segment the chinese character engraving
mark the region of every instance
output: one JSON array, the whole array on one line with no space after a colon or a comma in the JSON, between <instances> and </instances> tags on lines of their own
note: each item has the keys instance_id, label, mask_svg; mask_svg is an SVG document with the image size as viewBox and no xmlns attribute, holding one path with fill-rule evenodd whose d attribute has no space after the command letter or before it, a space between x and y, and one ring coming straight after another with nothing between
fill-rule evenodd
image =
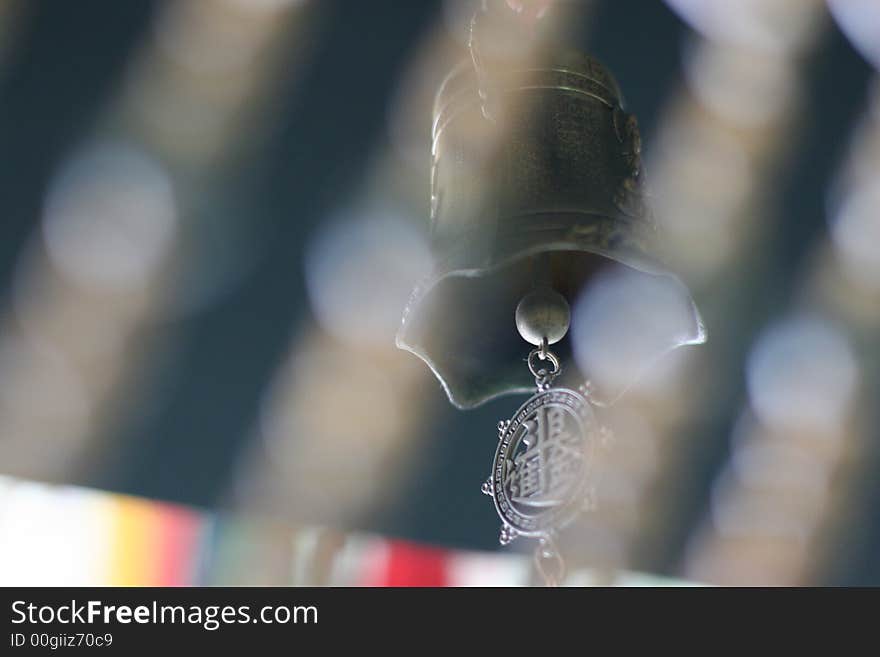
<instances>
[{"instance_id":1,"label":"chinese character engraving","mask_svg":"<svg viewBox=\"0 0 880 657\"><path fill-rule=\"evenodd\" d=\"M517 454L506 462L504 484L512 503L528 508L539 509L557 506L565 503L581 471L582 451L580 447L582 437L566 418L568 414L563 408L556 406L542 406L520 426Z\"/></svg>"},{"instance_id":2,"label":"chinese character engraving","mask_svg":"<svg viewBox=\"0 0 880 657\"><path fill-rule=\"evenodd\" d=\"M506 544L518 536L544 537L568 524L583 508L588 491L592 446L597 430L595 418L587 400L579 393L566 389L554 389L539 392L523 405L511 419L498 423L499 441L490 477L482 484L482 492L492 497L497 511L502 520L501 543Z\"/></svg>"}]
</instances>

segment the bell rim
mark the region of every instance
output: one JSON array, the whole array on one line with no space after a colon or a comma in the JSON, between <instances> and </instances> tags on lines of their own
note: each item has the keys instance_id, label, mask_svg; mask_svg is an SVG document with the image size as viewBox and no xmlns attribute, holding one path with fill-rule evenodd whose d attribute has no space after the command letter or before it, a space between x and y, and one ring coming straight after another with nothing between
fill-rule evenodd
<instances>
[{"instance_id":1,"label":"bell rim","mask_svg":"<svg viewBox=\"0 0 880 657\"><path fill-rule=\"evenodd\" d=\"M443 388L450 403L460 410L474 409L496 399L515 394L528 394L534 392L534 385L512 386L500 391L480 396L474 402L463 401L450 385L447 377L438 363L422 348L408 340L407 334L412 323L408 321L438 285L449 278L479 278L491 275L523 259L550 252L566 252L592 254L649 275L669 278L680 284L687 293L694 321L693 337L669 349L665 355L681 347L704 344L708 337L702 317L690 291L676 274L666 269L647 254L640 253L641 258L628 258L619 251L611 252L598 246L578 245L551 241L518 250L483 267L463 267L437 268L416 285L404 310L402 321L395 337L395 346L420 358L430 369ZM609 403L616 401L635 381L613 399Z\"/></svg>"}]
</instances>

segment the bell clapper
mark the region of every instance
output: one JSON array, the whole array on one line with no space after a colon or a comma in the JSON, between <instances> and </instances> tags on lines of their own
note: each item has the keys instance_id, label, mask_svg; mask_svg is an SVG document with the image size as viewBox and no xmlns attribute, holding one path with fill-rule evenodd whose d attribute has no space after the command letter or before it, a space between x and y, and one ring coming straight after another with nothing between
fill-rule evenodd
<instances>
[{"instance_id":1,"label":"bell clapper","mask_svg":"<svg viewBox=\"0 0 880 657\"><path fill-rule=\"evenodd\" d=\"M540 285L524 296L517 305L515 315L516 326L522 338L529 343L541 347L545 342L549 345L557 343L564 338L569 328L571 315L569 305L564 296L548 285Z\"/></svg>"}]
</instances>

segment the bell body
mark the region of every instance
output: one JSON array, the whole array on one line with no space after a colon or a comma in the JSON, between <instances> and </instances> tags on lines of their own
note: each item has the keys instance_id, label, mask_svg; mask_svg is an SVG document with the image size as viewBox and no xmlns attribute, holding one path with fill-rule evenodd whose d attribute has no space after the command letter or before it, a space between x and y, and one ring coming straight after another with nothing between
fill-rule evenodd
<instances>
[{"instance_id":1,"label":"bell body","mask_svg":"<svg viewBox=\"0 0 880 657\"><path fill-rule=\"evenodd\" d=\"M397 339L398 346L416 354L434 370L454 405L465 409L505 393L530 391L534 384L523 362L525 344L518 334L514 318L517 303L537 286L550 286L572 302L585 283L608 258L643 271L664 275L649 253L655 227L643 200L639 133L635 118L624 111L618 86L606 69L592 57L568 52L544 61L539 68L495 68L482 76L469 60L450 73L438 92L434 112L432 157L431 236L434 259L433 273L418 285L410 300ZM695 333L700 323L694 310ZM563 341L560 355L568 355Z\"/></svg>"},{"instance_id":2,"label":"bell body","mask_svg":"<svg viewBox=\"0 0 880 657\"><path fill-rule=\"evenodd\" d=\"M644 259L645 241L652 231L650 216L642 203L640 176L640 141L635 119L623 110L616 82L595 59L575 53L562 56L542 69L494 71L491 81L481 87L473 66L467 61L448 77L437 95L433 128L432 202L431 227L435 251L448 268L492 266L507 257L520 255L523 250L556 240L576 248L602 249L615 258L630 256L635 262Z\"/></svg>"}]
</instances>

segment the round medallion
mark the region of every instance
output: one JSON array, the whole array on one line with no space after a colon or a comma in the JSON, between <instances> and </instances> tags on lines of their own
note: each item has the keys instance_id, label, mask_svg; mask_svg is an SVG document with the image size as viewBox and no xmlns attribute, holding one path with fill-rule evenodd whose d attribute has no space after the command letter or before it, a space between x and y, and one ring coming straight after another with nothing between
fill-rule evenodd
<instances>
[{"instance_id":1,"label":"round medallion","mask_svg":"<svg viewBox=\"0 0 880 657\"><path fill-rule=\"evenodd\" d=\"M578 393L565 389L552 389L534 396L525 403L508 422L502 424L491 476L491 494L500 517L517 535L538 536L563 527L571 521L583 507L587 492L590 455L597 428L594 414L588 401Z\"/></svg>"}]
</instances>

